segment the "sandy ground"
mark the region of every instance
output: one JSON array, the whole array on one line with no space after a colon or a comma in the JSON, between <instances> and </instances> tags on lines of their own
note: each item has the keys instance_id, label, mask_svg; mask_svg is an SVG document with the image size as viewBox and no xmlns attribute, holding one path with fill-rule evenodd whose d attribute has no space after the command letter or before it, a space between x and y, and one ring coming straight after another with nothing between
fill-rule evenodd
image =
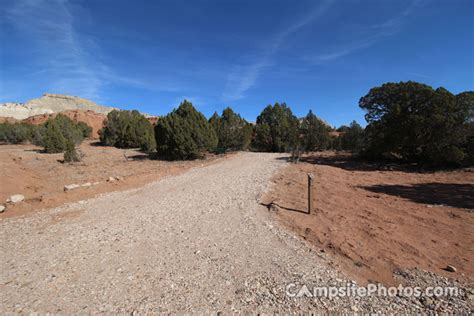
<instances>
[{"instance_id":1,"label":"sandy ground","mask_svg":"<svg viewBox=\"0 0 474 316\"><path fill-rule=\"evenodd\" d=\"M440 299L372 296L364 297L347 296L334 298L305 296L298 298L286 294L287 285L293 283L290 293L295 294L302 285L309 287L320 286L359 287L347 275L337 270L331 257L279 225L274 213L260 204L273 174L286 165L285 158L276 154L254 153L240 153L206 166L191 169L132 190L108 193L97 197L63 205L55 208L0 220L1 257L0 264L0 314L52 313L65 315L78 314L144 314L168 313L175 314L264 313L353 312L412 313L434 311L461 312L467 313L470 309L466 290L460 296ZM418 273L402 274L419 286L439 285L460 287L458 283L445 279L432 279L430 275Z\"/></svg>"},{"instance_id":2,"label":"sandy ground","mask_svg":"<svg viewBox=\"0 0 474 316\"><path fill-rule=\"evenodd\" d=\"M379 170L376 166L359 163L347 155L337 155L330 152L307 156L302 163L290 165L274 176L272 190L264 198L264 204L275 203L278 221L305 239L333 256L338 265L353 278L360 282L379 281L388 284L397 284L399 280L394 279L394 273L401 270L418 268L473 285L474 277L474 172L462 171L430 172L425 173L404 171ZM307 173L314 173L314 209L311 215L305 214L307 210ZM446 265L452 265L457 269L455 273L444 271Z\"/></svg>"},{"instance_id":3,"label":"sandy ground","mask_svg":"<svg viewBox=\"0 0 474 316\"><path fill-rule=\"evenodd\" d=\"M63 158L63 154L46 154L40 152L41 148L33 145L0 145L0 203L7 206L6 212L0 213L0 218L19 216L44 209L61 205L67 202L77 201L107 192L127 189L143 185L161 178L178 174L191 168L203 166L225 158L224 156L210 156L203 160L176 162L153 160L148 159L146 155L136 150L97 146L97 141L89 140L82 143L78 149L85 155L81 163L65 164L60 162ZM21 194L25 196L25 202L14 205L5 203L8 197L14 194ZM75 184L96 183L100 182L95 185L64 192L64 185ZM108 177L120 177L121 181L107 182Z\"/></svg>"}]
</instances>

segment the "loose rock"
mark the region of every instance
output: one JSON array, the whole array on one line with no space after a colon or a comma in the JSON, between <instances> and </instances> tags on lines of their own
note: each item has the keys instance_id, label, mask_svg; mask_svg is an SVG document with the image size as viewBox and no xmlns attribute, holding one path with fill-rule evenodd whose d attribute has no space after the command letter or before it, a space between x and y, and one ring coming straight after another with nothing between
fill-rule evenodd
<instances>
[{"instance_id":1,"label":"loose rock","mask_svg":"<svg viewBox=\"0 0 474 316\"><path fill-rule=\"evenodd\" d=\"M7 202L14 203L12 204L18 203L24 201L25 198L24 195L18 194L14 195L13 195L8 198Z\"/></svg>"},{"instance_id":2,"label":"loose rock","mask_svg":"<svg viewBox=\"0 0 474 316\"><path fill-rule=\"evenodd\" d=\"M77 184L71 184L69 185L64 186L64 191L68 191L79 188L81 186Z\"/></svg>"}]
</instances>

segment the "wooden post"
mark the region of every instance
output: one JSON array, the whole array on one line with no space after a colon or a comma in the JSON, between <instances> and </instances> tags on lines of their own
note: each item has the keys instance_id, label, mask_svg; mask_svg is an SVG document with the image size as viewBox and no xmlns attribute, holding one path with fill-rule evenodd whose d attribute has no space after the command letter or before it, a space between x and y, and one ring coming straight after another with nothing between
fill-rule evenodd
<instances>
[{"instance_id":1,"label":"wooden post","mask_svg":"<svg viewBox=\"0 0 474 316\"><path fill-rule=\"evenodd\" d=\"M312 197L313 185L313 178L314 178L313 174L308 173L308 214L311 214L312 206L312 201L313 195Z\"/></svg>"}]
</instances>

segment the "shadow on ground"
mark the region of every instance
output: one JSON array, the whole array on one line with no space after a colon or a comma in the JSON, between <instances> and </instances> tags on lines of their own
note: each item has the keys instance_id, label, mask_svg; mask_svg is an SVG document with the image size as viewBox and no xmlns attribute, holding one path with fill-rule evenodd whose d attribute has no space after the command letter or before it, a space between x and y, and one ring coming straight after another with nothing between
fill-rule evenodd
<instances>
[{"instance_id":1,"label":"shadow on ground","mask_svg":"<svg viewBox=\"0 0 474 316\"><path fill-rule=\"evenodd\" d=\"M274 206L284 210L301 213L308 214L307 210L302 210L288 207L282 206L274 202L272 202L267 204L263 203L260 203L260 205L267 207L269 210Z\"/></svg>"},{"instance_id":2,"label":"shadow on ground","mask_svg":"<svg viewBox=\"0 0 474 316\"><path fill-rule=\"evenodd\" d=\"M346 170L351 171L364 171L387 170L393 170L398 169L401 167L395 164L377 163L371 163L363 161L352 155L347 153L341 153L329 156L313 155L309 156L301 157L300 161L305 163L325 165L336 167Z\"/></svg>"},{"instance_id":3,"label":"shadow on ground","mask_svg":"<svg viewBox=\"0 0 474 316\"><path fill-rule=\"evenodd\" d=\"M471 209L474 209L474 185L472 184L435 183L420 183L422 184L404 185L384 185L362 186L360 187L372 192L397 196L414 201L414 202L426 204L440 204L455 207Z\"/></svg>"}]
</instances>

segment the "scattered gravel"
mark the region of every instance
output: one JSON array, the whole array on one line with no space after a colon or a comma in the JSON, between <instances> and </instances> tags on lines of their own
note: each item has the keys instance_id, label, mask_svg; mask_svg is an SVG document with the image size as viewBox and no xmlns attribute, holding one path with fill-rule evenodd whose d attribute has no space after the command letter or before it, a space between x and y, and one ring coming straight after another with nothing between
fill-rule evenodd
<instances>
[{"instance_id":1,"label":"scattered gravel","mask_svg":"<svg viewBox=\"0 0 474 316\"><path fill-rule=\"evenodd\" d=\"M0 312L4 314L37 312L66 314L89 313L162 313L277 312L331 311L374 312L405 312L436 311L436 305L400 298L365 297L317 298L292 298L284 294L288 283L315 285L347 285L347 278L333 268L325 253L315 251L301 240L277 226L265 207L259 205L259 198L266 188L272 174L286 163L277 154L241 153L232 158L209 166L194 169L178 176L166 178L137 189L124 192L116 192L20 218L5 219L0 222L2 243ZM470 313L464 296L460 301L451 301L443 305L443 310Z\"/></svg>"}]
</instances>

